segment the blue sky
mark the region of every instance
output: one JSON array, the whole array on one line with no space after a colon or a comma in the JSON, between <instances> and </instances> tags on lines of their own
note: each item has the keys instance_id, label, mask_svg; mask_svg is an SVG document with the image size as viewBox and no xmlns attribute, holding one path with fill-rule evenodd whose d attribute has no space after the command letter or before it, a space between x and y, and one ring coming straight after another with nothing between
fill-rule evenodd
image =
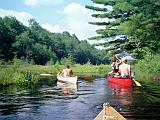
<instances>
[{"instance_id":1,"label":"blue sky","mask_svg":"<svg viewBox=\"0 0 160 120\"><path fill-rule=\"evenodd\" d=\"M95 30L99 28L98 27L93 25L89 25L88 22L91 21L96 21L90 15L94 12L83 7L86 5L93 5L92 1L90 0L1 0L0 5L0 16L3 17L7 15L11 15L14 16L25 25L28 26L28 20L32 18L35 18L38 23L44 28L52 32L59 32L68 31L72 34L75 33L79 39L83 40L95 35L96 35Z\"/></svg>"},{"instance_id":2,"label":"blue sky","mask_svg":"<svg viewBox=\"0 0 160 120\"><path fill-rule=\"evenodd\" d=\"M58 14L57 12L59 11L63 11L64 8L68 5L72 3L76 3L81 5L84 6L87 4L91 4L92 2L89 0L3 0L2 2L1 0L0 8L8 10L20 11L18 12L24 11L29 13L36 17L39 21L39 22L54 21L56 22L57 20L62 18L63 17L62 14ZM58 1L60 2L55 2Z\"/></svg>"}]
</instances>

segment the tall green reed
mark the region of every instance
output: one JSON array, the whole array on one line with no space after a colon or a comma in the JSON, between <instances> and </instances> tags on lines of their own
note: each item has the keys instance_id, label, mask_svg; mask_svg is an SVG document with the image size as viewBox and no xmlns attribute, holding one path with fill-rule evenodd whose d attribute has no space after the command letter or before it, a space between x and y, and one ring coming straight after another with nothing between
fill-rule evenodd
<instances>
[{"instance_id":1,"label":"tall green reed","mask_svg":"<svg viewBox=\"0 0 160 120\"><path fill-rule=\"evenodd\" d=\"M151 81L160 79L160 54L152 55L154 54L147 54L143 60L138 61L138 62L135 66L134 71L135 69L135 74L137 78L143 81L147 81L145 80Z\"/></svg>"}]
</instances>

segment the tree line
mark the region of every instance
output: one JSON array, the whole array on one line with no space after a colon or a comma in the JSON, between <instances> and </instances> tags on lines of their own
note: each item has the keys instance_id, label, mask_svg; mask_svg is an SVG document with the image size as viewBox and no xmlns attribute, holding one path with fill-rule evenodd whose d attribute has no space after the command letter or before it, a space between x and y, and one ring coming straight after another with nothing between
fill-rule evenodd
<instances>
[{"instance_id":1,"label":"tree line","mask_svg":"<svg viewBox=\"0 0 160 120\"><path fill-rule=\"evenodd\" d=\"M98 50L96 49L85 40L81 41L77 38L75 34L71 35L69 32L65 31L62 33L52 33L41 27L38 22L37 22L33 19L29 20L29 27L25 26L14 17L10 16L7 16L3 18L0 17L0 61L12 61L15 56L17 58L33 64L45 65L49 62L53 64L58 63L56 62L61 63L61 61L69 60L73 63L85 64L85 63L89 62L92 64L100 64L105 63L108 61L105 57L106 52L103 50Z\"/></svg>"}]
</instances>

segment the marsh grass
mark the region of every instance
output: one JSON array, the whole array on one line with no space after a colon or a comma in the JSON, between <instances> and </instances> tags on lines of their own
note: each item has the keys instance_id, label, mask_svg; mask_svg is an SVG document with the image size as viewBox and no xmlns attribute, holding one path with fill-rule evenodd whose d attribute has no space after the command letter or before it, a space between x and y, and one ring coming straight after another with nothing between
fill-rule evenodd
<instances>
[{"instance_id":1,"label":"marsh grass","mask_svg":"<svg viewBox=\"0 0 160 120\"><path fill-rule=\"evenodd\" d=\"M154 54L147 54L144 59L139 61L135 66L134 71L135 69L135 74L138 79L144 81L160 81L160 54L152 55Z\"/></svg>"},{"instance_id":2,"label":"marsh grass","mask_svg":"<svg viewBox=\"0 0 160 120\"><path fill-rule=\"evenodd\" d=\"M0 84L1 86L16 85L27 85L31 83L34 83L40 80L40 74L42 73L55 75L63 69L66 66L57 64L53 65L45 66L38 65L24 64L19 60L15 58L13 61L12 65L2 65L0 69ZM80 76L83 74L87 74L89 73L93 75L101 74L106 75L110 70L111 69L109 65L96 65L86 64L82 65L78 64L72 64L71 67L73 70L74 74Z\"/></svg>"}]
</instances>

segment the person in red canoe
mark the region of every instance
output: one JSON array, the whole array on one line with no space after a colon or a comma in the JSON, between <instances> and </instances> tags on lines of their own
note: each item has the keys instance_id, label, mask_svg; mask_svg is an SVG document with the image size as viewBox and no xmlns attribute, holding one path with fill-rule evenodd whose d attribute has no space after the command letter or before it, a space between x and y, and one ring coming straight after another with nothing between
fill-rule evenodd
<instances>
[{"instance_id":1,"label":"person in red canoe","mask_svg":"<svg viewBox=\"0 0 160 120\"><path fill-rule=\"evenodd\" d=\"M120 77L119 68L119 64L120 66L121 62L120 58L116 58L118 57L114 58L112 61L112 65L111 63L112 70L109 74L110 76L115 77Z\"/></svg>"},{"instance_id":2,"label":"person in red canoe","mask_svg":"<svg viewBox=\"0 0 160 120\"><path fill-rule=\"evenodd\" d=\"M122 58L122 63L119 67L120 76L123 78L127 78L131 76L131 66L127 63L127 59Z\"/></svg>"}]
</instances>

